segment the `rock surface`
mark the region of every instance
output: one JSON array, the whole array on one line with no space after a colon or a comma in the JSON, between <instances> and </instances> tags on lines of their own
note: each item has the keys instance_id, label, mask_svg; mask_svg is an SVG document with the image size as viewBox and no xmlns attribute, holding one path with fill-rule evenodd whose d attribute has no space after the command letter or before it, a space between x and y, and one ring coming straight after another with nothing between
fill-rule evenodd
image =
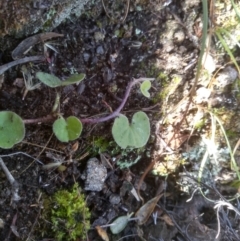
<instances>
[{"instance_id":1,"label":"rock surface","mask_svg":"<svg viewBox=\"0 0 240 241\"><path fill-rule=\"evenodd\" d=\"M74 16L80 16L83 11L83 6L89 1L87 0L26 0L15 0L13 1L7 0L5 1L0 1L0 38L9 35L19 38L30 35L36 33L40 31L45 32L50 31L57 26L63 21L67 18L70 18Z\"/></svg>"}]
</instances>

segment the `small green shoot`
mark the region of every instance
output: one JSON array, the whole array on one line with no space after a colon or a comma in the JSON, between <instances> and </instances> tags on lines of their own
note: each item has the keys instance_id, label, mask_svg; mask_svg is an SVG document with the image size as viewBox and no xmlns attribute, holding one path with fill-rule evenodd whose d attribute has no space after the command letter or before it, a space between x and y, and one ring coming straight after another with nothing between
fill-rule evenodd
<instances>
[{"instance_id":1,"label":"small green shoot","mask_svg":"<svg viewBox=\"0 0 240 241\"><path fill-rule=\"evenodd\" d=\"M79 119L73 116L71 116L66 119L65 119L62 117L61 117L54 122L53 127L53 131L57 138L62 142L66 142L71 141L77 139L80 135L82 131L82 124Z\"/></svg>"},{"instance_id":2,"label":"small green shoot","mask_svg":"<svg viewBox=\"0 0 240 241\"><path fill-rule=\"evenodd\" d=\"M151 83L150 80L145 80L145 81L141 83L140 89L142 93L145 97L150 98L150 93L148 92L151 87Z\"/></svg>"},{"instance_id":3,"label":"small green shoot","mask_svg":"<svg viewBox=\"0 0 240 241\"><path fill-rule=\"evenodd\" d=\"M143 112L138 112L133 115L132 121L129 125L129 122L127 116L121 115L115 119L112 129L112 134L115 141L121 148L131 147L138 148L143 147L147 142L149 138L150 134L150 124L148 116Z\"/></svg>"},{"instance_id":4,"label":"small green shoot","mask_svg":"<svg viewBox=\"0 0 240 241\"><path fill-rule=\"evenodd\" d=\"M16 113L9 111L1 111L0 114L0 147L6 149L11 148L16 144L22 141L25 135L25 127L23 121L20 116L19 117Z\"/></svg>"},{"instance_id":5,"label":"small green shoot","mask_svg":"<svg viewBox=\"0 0 240 241\"><path fill-rule=\"evenodd\" d=\"M85 74L76 74L71 76L67 79L63 81L62 81L57 77L54 75L49 74L44 72L37 72L36 75L37 78L43 83L48 86L52 88L55 88L61 86L65 86L73 84L78 84L85 78Z\"/></svg>"}]
</instances>

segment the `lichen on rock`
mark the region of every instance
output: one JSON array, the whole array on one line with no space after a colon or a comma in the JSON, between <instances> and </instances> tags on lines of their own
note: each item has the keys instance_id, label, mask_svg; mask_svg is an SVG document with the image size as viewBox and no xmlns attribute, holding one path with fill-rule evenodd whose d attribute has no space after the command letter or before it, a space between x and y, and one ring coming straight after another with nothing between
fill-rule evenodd
<instances>
[{"instance_id":1,"label":"lichen on rock","mask_svg":"<svg viewBox=\"0 0 240 241\"><path fill-rule=\"evenodd\" d=\"M15 0L10 2L10 0L0 1L0 37L4 37L5 35L9 35L13 36L17 38L21 38L36 33L40 31L50 31L57 26L63 21L71 16L79 16L83 12L83 8L87 1L87 0L47 0L42 1L26 0L25 1L19 0Z\"/></svg>"}]
</instances>

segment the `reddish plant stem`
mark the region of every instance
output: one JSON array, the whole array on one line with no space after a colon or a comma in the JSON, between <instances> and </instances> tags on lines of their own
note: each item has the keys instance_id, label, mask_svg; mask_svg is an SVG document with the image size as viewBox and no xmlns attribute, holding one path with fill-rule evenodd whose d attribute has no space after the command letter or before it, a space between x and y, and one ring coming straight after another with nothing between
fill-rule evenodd
<instances>
[{"instance_id":1,"label":"reddish plant stem","mask_svg":"<svg viewBox=\"0 0 240 241\"><path fill-rule=\"evenodd\" d=\"M95 118L88 118L80 119L82 123L94 124L107 121L114 118L118 116L125 105L130 93L133 86L138 83L142 81L141 77L140 79L132 79L134 80L130 82L127 87L126 90L125 94L119 107L113 112L109 115L105 117Z\"/></svg>"},{"instance_id":2,"label":"reddish plant stem","mask_svg":"<svg viewBox=\"0 0 240 241\"><path fill-rule=\"evenodd\" d=\"M45 122L49 122L54 120L56 119L56 115L54 114L49 114L49 115L42 117L34 119L27 119L23 120L24 124L33 124Z\"/></svg>"},{"instance_id":3,"label":"reddish plant stem","mask_svg":"<svg viewBox=\"0 0 240 241\"><path fill-rule=\"evenodd\" d=\"M145 78L140 78L138 79L133 79L128 85L126 89L126 91L122 101L119 107L113 112L109 115L105 117L95 118L82 118L84 119L79 118L79 119L82 123L93 124L94 124L107 121L114 118L118 116L125 105L128 98L130 94L132 87L138 83L143 81L147 79ZM39 123L44 122L48 122L52 121L56 119L56 114L51 114L44 117L39 118L35 119L28 119L24 120L24 123L27 124ZM151 80L153 79L148 79Z\"/></svg>"}]
</instances>

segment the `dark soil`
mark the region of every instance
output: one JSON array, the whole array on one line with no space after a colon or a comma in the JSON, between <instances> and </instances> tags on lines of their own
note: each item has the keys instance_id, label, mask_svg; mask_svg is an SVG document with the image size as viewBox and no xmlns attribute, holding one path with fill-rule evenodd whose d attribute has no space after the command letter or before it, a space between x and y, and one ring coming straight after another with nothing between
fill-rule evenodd
<instances>
[{"instance_id":1,"label":"dark soil","mask_svg":"<svg viewBox=\"0 0 240 241\"><path fill-rule=\"evenodd\" d=\"M49 62L26 64L27 68L34 73L39 70L54 74L61 79L65 79L74 73L85 73L86 77L80 84L57 89L52 89L43 85L39 88L28 92L23 101L23 86L16 84L16 78L22 79L20 66L13 68L5 73L5 80L0 91L0 110L10 110L16 112L24 119L33 119L46 116L51 113L57 91L61 94L60 111L66 117L73 115L82 118L108 115L113 110L117 109L121 102L128 84L132 78L147 77L156 79L152 82L151 99L144 97L140 92L138 87L134 87L122 112L130 118L136 111L143 110L148 114L151 124L151 136L147 146L139 150L122 150L114 144L111 134L112 121L91 125L85 124L82 135L78 140L78 149L73 149L77 142L61 143L52 135L52 122L27 125L25 140L10 150L0 150L2 158L19 185L20 201L12 201L11 186L2 172L0 178L0 217L4 224L0 230L0 240L6 241L21 240L54 240L53 235L49 229L50 220L43 216L45 199L61 188L69 189L77 181L87 196L87 204L91 212L91 229L88 233L88 241L101 240L96 231L94 226L110 224L117 217L137 211L142 205L129 190L129 186L137 189L141 178L153 159L160 158L156 155L158 148L158 134L156 124L164 111L160 108L161 104L161 90L174 75L181 76L182 80L179 93L172 98L172 103L177 103L185 96L185 91L190 89L195 72L196 62L199 52L200 38L194 29L195 22L201 15L202 10L200 1L172 1L168 6L163 5L168 1L159 1L159 3L141 1L138 5L130 0L130 9L125 21L121 22L125 7L110 11L116 6L106 6L109 15L115 18L110 20L101 4L87 7L86 13L78 19L67 20L52 32L62 33L65 37L54 39L52 45L57 49L58 53L48 48ZM107 230L110 240L162 240L166 241L231 240L238 240L239 219L229 220L224 210L220 216L223 231L217 240L217 219L213 204L198 194L189 202L185 201L191 197L182 191L177 183L183 178L197 187L197 181L180 175L187 170L181 166L168 176L156 176L150 173L144 179L140 191L145 203L163 191L169 194L159 200L155 212L155 224L152 215L144 225L140 226L134 221L129 222L126 228L119 234L113 235ZM88 164L88 160L93 157L98 158L107 171L107 177L99 191L88 188L84 177ZM7 37L3 40L7 43L2 56L2 64L11 61L11 52L21 41ZM45 170L43 165L60 160L67 169L61 172L55 169ZM42 54L44 44L39 43L27 55ZM183 148L185 132L180 134L177 150ZM212 198L219 198L217 191L208 187ZM137 159L137 163L128 168L122 168L127 163L133 162ZM185 167L191 171L191 163ZM110 164L103 163L106 158ZM171 218L171 222L166 220L167 216Z\"/></svg>"}]
</instances>

